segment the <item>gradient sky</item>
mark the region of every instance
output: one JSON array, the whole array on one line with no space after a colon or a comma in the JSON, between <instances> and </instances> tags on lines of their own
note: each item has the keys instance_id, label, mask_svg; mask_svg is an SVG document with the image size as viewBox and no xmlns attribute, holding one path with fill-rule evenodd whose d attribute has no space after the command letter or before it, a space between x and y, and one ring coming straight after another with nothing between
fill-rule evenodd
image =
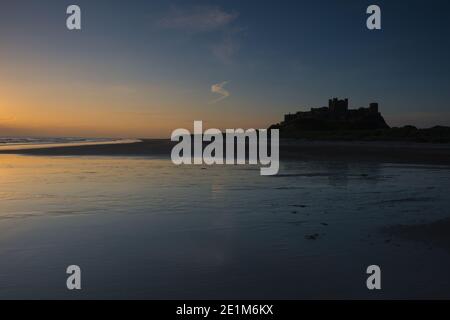
<instances>
[{"instance_id":1,"label":"gradient sky","mask_svg":"<svg viewBox=\"0 0 450 320\"><path fill-rule=\"evenodd\" d=\"M0 135L29 135L151 137L168 137L173 129L184 127L192 129L193 120L203 120L207 127L230 128L244 127L263 128L282 119L284 113L325 105L330 97L349 97L352 107L366 106L369 102L378 101L389 125L411 124L421 127L436 125L450 125L450 3L446 0L422 1L374 1L354 0L276 1L236 0L209 1L105 0L27 0L5 0L0 3ZM369 4L381 5L383 31L367 31L365 10ZM82 10L82 31L68 31L65 25L66 9L69 4L78 4Z\"/></svg>"}]
</instances>

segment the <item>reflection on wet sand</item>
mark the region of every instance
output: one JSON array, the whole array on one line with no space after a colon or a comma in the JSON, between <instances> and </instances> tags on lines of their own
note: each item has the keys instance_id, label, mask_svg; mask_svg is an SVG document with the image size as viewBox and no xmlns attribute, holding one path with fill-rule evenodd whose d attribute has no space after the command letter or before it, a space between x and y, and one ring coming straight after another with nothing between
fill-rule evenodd
<instances>
[{"instance_id":1,"label":"reflection on wet sand","mask_svg":"<svg viewBox=\"0 0 450 320\"><path fill-rule=\"evenodd\" d=\"M438 166L417 166L331 161L282 161L279 177L260 177L258 168L250 166L214 166L205 168L194 166L174 166L169 159L151 157L65 157L0 155L1 188L0 193L0 298L60 298L68 295L60 282L66 266L75 262L87 271L87 283L82 293L84 298L254 298L371 298L363 285L365 266L377 263L389 272L386 281L393 284L383 291L383 297L450 297L449 254L437 246L427 244L379 231L389 226L431 223L445 218L448 213L442 210L450 205L447 194L450 184L450 172ZM413 284L407 279L418 279ZM438 276L442 281L432 282Z\"/></svg>"}]
</instances>

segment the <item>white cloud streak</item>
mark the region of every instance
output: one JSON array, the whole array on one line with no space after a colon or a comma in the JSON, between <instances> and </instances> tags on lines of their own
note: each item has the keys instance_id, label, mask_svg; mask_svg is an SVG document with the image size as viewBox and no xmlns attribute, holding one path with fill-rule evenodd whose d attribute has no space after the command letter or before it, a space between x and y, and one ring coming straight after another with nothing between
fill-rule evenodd
<instances>
[{"instance_id":1,"label":"white cloud streak","mask_svg":"<svg viewBox=\"0 0 450 320\"><path fill-rule=\"evenodd\" d=\"M220 97L216 99L211 101L210 104L214 104L219 102L220 101L225 99L230 96L230 92L225 89L224 88L228 81L225 81L217 84L213 84L211 87L211 92L220 95Z\"/></svg>"}]
</instances>

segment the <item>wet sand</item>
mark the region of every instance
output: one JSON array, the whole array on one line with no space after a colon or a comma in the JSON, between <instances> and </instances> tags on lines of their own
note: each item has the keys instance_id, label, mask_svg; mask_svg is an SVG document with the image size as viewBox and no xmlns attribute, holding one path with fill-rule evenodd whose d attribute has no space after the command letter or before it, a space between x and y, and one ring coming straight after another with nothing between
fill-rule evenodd
<instances>
[{"instance_id":1,"label":"wet sand","mask_svg":"<svg viewBox=\"0 0 450 320\"><path fill-rule=\"evenodd\" d=\"M280 151L281 159L316 160L327 160L362 161L367 161L385 163L431 164L440 165L450 165L450 144L435 144L415 143L393 142L338 142L316 141L291 141L288 140L280 142Z\"/></svg>"},{"instance_id":2,"label":"wet sand","mask_svg":"<svg viewBox=\"0 0 450 320\"><path fill-rule=\"evenodd\" d=\"M407 240L412 240L417 242L421 242L427 245L431 248L437 247L442 248L450 252L450 218L445 219L430 223L410 225L397 225L383 229L384 233L394 238L399 238Z\"/></svg>"},{"instance_id":3,"label":"wet sand","mask_svg":"<svg viewBox=\"0 0 450 320\"><path fill-rule=\"evenodd\" d=\"M14 154L31 155L54 156L166 156L170 156L171 147L176 144L168 140L149 139L131 143L109 144L84 145L72 146L65 146L42 148L7 150L0 150L0 154Z\"/></svg>"},{"instance_id":4,"label":"wet sand","mask_svg":"<svg viewBox=\"0 0 450 320\"><path fill-rule=\"evenodd\" d=\"M340 142L319 142L281 141L281 171L277 177L263 177L251 166L174 166L168 157L174 143L167 140L146 140L139 143L116 145L77 146L1 152L22 154L0 156L2 180L0 220L0 298L71 298L70 294L61 283L66 266L75 262L85 270L87 285L83 290L83 298L135 298L298 299L387 298L437 299L450 297L448 235L450 231L448 188L450 184L448 165L449 149L447 145ZM367 291L365 267L373 264L381 265L384 271L383 281L386 285L379 296Z\"/></svg>"},{"instance_id":5,"label":"wet sand","mask_svg":"<svg viewBox=\"0 0 450 320\"><path fill-rule=\"evenodd\" d=\"M0 220L0 298L70 299L75 296L65 288L67 265L76 264L82 267L84 288L76 298L95 299L335 299L391 299L450 298L450 256L446 250L420 242L386 235L379 230L394 225L408 225L428 223L448 218L450 173L446 166L312 161L281 161L280 176L264 177L252 166L188 166L174 166L170 160L158 157L84 156L37 156L1 155L0 170L2 178ZM383 291L374 295L366 289L366 267L373 264L380 265L383 271Z\"/></svg>"},{"instance_id":6,"label":"wet sand","mask_svg":"<svg viewBox=\"0 0 450 320\"><path fill-rule=\"evenodd\" d=\"M427 164L444 165L450 165L450 144L405 143L401 142L337 142L315 141L280 140L280 158L304 161L331 161L365 161L387 163ZM177 143L164 139L144 139L140 142L115 144L72 146L64 146L48 148L41 148L18 150L0 150L0 154L19 154L30 155L63 156L157 156L169 157L172 147Z\"/></svg>"}]
</instances>

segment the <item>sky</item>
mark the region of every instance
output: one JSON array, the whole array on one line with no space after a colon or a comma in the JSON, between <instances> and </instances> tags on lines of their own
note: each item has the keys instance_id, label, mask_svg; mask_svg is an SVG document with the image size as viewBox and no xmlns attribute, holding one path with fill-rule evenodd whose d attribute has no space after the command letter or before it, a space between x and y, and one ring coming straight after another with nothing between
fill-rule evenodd
<instances>
[{"instance_id":1,"label":"sky","mask_svg":"<svg viewBox=\"0 0 450 320\"><path fill-rule=\"evenodd\" d=\"M0 5L0 136L51 136L167 138L178 127L192 130L193 120L204 120L204 127L227 128L265 128L282 120L283 114L326 105L330 97L350 98L350 107L366 106L371 102L379 102L381 111L390 126L413 125L420 127L450 124L450 25L448 18L450 3L446 0L422 1L415 0L377 1L353 0L278 1L234 0L201 1L123 0L1 0ZM76 3L82 11L82 31L69 31L66 27L66 7ZM371 31L366 28L366 8L373 3L379 5L382 12L382 30Z\"/></svg>"}]
</instances>

